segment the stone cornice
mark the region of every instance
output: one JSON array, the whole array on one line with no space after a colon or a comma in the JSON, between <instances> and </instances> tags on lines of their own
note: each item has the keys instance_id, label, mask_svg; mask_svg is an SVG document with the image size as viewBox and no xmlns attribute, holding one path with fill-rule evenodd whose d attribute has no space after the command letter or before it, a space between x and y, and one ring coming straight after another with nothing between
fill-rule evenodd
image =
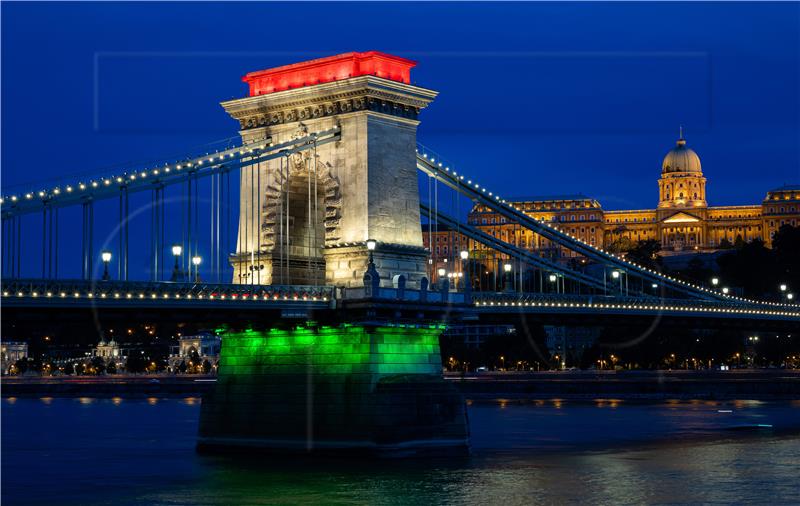
<instances>
[{"instance_id":1,"label":"stone cornice","mask_svg":"<svg viewBox=\"0 0 800 506\"><path fill-rule=\"evenodd\" d=\"M239 120L242 129L263 127L361 111L371 111L416 121L420 110L429 104L438 92L370 76L363 76L342 81L224 102L221 104L233 118Z\"/></svg>"}]
</instances>

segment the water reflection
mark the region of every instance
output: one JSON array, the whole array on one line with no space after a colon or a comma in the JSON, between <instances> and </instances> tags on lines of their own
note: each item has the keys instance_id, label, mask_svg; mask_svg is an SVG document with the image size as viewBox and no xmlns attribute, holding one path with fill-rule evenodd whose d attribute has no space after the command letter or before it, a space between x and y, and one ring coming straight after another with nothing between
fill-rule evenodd
<instances>
[{"instance_id":1,"label":"water reflection","mask_svg":"<svg viewBox=\"0 0 800 506\"><path fill-rule=\"evenodd\" d=\"M152 504L187 505L352 503L359 504L560 504L737 503L770 501L775 504L798 504L796 456L800 453L800 407L799 403L671 402L651 403L615 399L518 401L506 399L471 402L469 408L473 447L471 458L415 461L301 459L198 456L194 449L200 398L151 398L95 402L92 398L73 399L15 399L2 409L4 501L10 504ZM727 427L756 423L776 424L774 431L728 432ZM108 486L98 490L98 481Z\"/></svg>"}]
</instances>

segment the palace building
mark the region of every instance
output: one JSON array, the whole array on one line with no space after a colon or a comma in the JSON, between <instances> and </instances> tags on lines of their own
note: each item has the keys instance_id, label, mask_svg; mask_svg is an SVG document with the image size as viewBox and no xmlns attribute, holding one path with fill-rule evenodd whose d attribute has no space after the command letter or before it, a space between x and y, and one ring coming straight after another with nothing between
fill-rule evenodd
<instances>
[{"instance_id":1,"label":"palace building","mask_svg":"<svg viewBox=\"0 0 800 506\"><path fill-rule=\"evenodd\" d=\"M740 206L709 206L706 197L706 179L703 174L700 158L688 145L681 132L677 144L664 156L658 186L658 203L656 209L626 210L604 210L599 201L582 194L530 197L510 199L515 207L535 219L556 223L559 228L594 246L606 249L647 240L660 241L662 255L671 255L695 251L709 252L726 247L740 241L762 240L769 247L776 232L783 225L800 226L800 185L786 186L768 191L760 204ZM544 238L507 220L483 205L475 205L468 215L468 222L485 232L518 247L537 251L551 258L569 260L575 253L551 244ZM447 259L451 265L458 259L460 250L466 249L467 240L456 231L440 228L430 231L427 223L423 228L423 240L437 266ZM470 245L470 250L483 248Z\"/></svg>"}]
</instances>

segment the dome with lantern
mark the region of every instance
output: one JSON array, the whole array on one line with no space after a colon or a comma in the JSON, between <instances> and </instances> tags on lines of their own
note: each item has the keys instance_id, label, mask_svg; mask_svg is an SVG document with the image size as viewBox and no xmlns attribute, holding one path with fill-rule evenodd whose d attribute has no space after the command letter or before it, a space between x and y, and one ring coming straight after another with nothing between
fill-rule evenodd
<instances>
[{"instance_id":1,"label":"dome with lantern","mask_svg":"<svg viewBox=\"0 0 800 506\"><path fill-rule=\"evenodd\" d=\"M662 162L662 174L679 173L691 173L702 174L701 164L699 156L690 148L686 146L686 141L683 136L682 128L681 127L680 137L676 143L675 147L667 153Z\"/></svg>"}]
</instances>

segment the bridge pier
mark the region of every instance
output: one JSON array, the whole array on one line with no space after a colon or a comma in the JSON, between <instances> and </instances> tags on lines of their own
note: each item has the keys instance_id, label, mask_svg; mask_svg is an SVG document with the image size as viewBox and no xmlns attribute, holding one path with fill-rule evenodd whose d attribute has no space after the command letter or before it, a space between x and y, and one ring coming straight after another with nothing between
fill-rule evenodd
<instances>
[{"instance_id":1,"label":"bridge pier","mask_svg":"<svg viewBox=\"0 0 800 506\"><path fill-rule=\"evenodd\" d=\"M376 269L380 276L380 287L393 287L392 281L395 275L405 275L409 287L418 287L422 277L426 277L426 262L429 254L422 248L394 244L378 243L373 255ZM323 250L326 268L326 285L333 286L359 286L368 267L369 253L365 244L348 246L330 247Z\"/></svg>"},{"instance_id":2,"label":"bridge pier","mask_svg":"<svg viewBox=\"0 0 800 506\"><path fill-rule=\"evenodd\" d=\"M247 452L365 454L395 456L467 454L468 450L468 430L464 400L443 378L438 338L444 327L407 325L345 324L337 327L298 327L288 330L273 329L266 331L249 330L224 334L217 385L202 403L198 450L209 452Z\"/></svg>"}]
</instances>

